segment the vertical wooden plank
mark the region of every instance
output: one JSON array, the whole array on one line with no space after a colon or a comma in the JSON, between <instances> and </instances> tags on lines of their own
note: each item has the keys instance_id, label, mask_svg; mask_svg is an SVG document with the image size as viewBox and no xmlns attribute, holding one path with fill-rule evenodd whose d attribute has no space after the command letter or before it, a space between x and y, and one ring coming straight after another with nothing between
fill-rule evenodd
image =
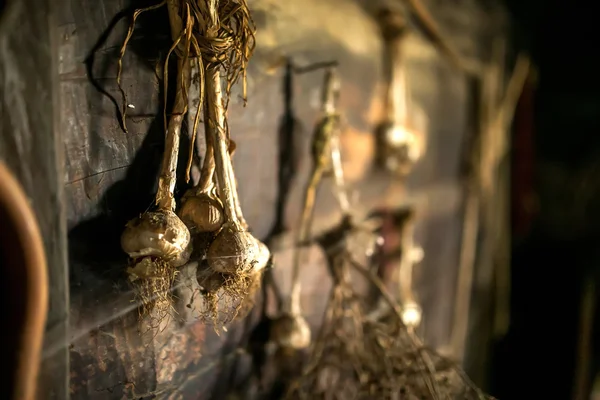
<instances>
[{"instance_id":1,"label":"vertical wooden plank","mask_svg":"<svg viewBox=\"0 0 600 400\"><path fill-rule=\"evenodd\" d=\"M0 25L0 158L6 163L25 189L36 215L44 241L49 273L49 306L39 392L44 398L68 399L68 350L66 344L68 320L68 267L66 253L66 227L63 209L62 148L57 126L56 58L52 11L49 1L25 0L11 2L2 10Z\"/></svg>"}]
</instances>

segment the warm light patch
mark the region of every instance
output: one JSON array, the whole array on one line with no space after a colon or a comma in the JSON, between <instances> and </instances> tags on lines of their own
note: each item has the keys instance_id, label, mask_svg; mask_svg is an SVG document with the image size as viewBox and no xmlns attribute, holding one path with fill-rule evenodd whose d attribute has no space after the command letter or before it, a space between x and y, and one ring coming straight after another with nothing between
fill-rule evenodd
<instances>
[{"instance_id":1,"label":"warm light patch","mask_svg":"<svg viewBox=\"0 0 600 400\"><path fill-rule=\"evenodd\" d=\"M361 179L369 169L373 159L375 151L374 135L370 132L363 132L349 126L341 133L342 161L345 177L350 182L357 181Z\"/></svg>"},{"instance_id":2,"label":"warm light patch","mask_svg":"<svg viewBox=\"0 0 600 400\"><path fill-rule=\"evenodd\" d=\"M404 305L402 309L401 317L404 324L408 327L414 327L412 328L418 327L421 321L422 315L422 311L419 305L413 302Z\"/></svg>"}]
</instances>

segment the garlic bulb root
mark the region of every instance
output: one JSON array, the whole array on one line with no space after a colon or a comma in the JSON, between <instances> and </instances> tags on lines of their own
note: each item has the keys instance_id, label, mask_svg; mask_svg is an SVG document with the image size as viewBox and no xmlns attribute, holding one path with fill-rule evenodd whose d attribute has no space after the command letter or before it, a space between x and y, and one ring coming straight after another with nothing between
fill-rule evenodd
<instances>
[{"instance_id":1,"label":"garlic bulb root","mask_svg":"<svg viewBox=\"0 0 600 400\"><path fill-rule=\"evenodd\" d=\"M200 312L200 319L208 321L213 321L215 328L239 318L246 316L253 306L256 292L260 286L263 271L252 271L247 274L237 274L233 275L220 273L205 269L199 269L197 275L198 284L202 289L204 300L203 308Z\"/></svg>"},{"instance_id":2,"label":"garlic bulb root","mask_svg":"<svg viewBox=\"0 0 600 400\"><path fill-rule=\"evenodd\" d=\"M157 320L163 320L172 310L171 288L177 273L168 262L156 257L145 257L135 260L131 267L127 267L127 274L132 285L135 296L140 305L140 311L141 315L148 315L153 313Z\"/></svg>"}]
</instances>

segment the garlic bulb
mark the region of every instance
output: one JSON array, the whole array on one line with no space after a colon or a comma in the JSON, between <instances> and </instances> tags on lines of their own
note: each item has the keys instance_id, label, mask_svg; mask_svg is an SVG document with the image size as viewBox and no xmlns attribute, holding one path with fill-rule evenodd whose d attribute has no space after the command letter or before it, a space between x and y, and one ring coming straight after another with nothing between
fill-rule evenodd
<instances>
[{"instance_id":1,"label":"garlic bulb","mask_svg":"<svg viewBox=\"0 0 600 400\"><path fill-rule=\"evenodd\" d=\"M178 214L180 217L193 233L212 232L218 231L222 226L225 220L223 208L221 203L214 194L215 187L214 184L215 164L213 139L210 133L211 126L207 116L208 112L205 108L205 130L206 150L202 167L200 179L197 186L187 191L182 200L182 204Z\"/></svg>"},{"instance_id":2,"label":"garlic bulb","mask_svg":"<svg viewBox=\"0 0 600 400\"><path fill-rule=\"evenodd\" d=\"M223 210L219 201L210 196L207 192L185 194L181 207L178 214L185 224L194 232L214 232L220 229L224 221Z\"/></svg>"},{"instance_id":3,"label":"garlic bulb","mask_svg":"<svg viewBox=\"0 0 600 400\"><path fill-rule=\"evenodd\" d=\"M397 125L391 125L386 128L385 135L387 143L394 153L401 153L406 160L412 162L416 162L422 155L422 141L418 133L404 126L395 124Z\"/></svg>"},{"instance_id":4,"label":"garlic bulb","mask_svg":"<svg viewBox=\"0 0 600 400\"><path fill-rule=\"evenodd\" d=\"M184 265L189 261L191 256L194 249L193 242L191 239L188 245L184 250L184 251L180 253L176 256L168 261L171 266L176 267L180 267Z\"/></svg>"},{"instance_id":5,"label":"garlic bulb","mask_svg":"<svg viewBox=\"0 0 600 400\"><path fill-rule=\"evenodd\" d=\"M383 140L380 146L380 163L391 171L403 175L407 174L415 163L421 158L424 152L424 148L423 137L418 132L411 130L400 124L384 124L379 134Z\"/></svg>"},{"instance_id":6,"label":"garlic bulb","mask_svg":"<svg viewBox=\"0 0 600 400\"><path fill-rule=\"evenodd\" d=\"M208 131L214 151L214 158L216 167L215 172L219 195L227 221L208 249L207 258L210 266L214 271L232 275L249 273L261 264L259 257L259 242L246 229L247 225L243 217L237 192L234 173L228 148L233 142L228 140L225 136L226 129L225 112L223 107L221 82L218 68L212 68L207 70L205 74L209 124Z\"/></svg>"},{"instance_id":7,"label":"garlic bulb","mask_svg":"<svg viewBox=\"0 0 600 400\"><path fill-rule=\"evenodd\" d=\"M402 306L401 316L403 324L410 328L415 328L419 326L422 318L422 310L420 306L415 302L411 301L412 302L408 302Z\"/></svg>"},{"instance_id":8,"label":"garlic bulb","mask_svg":"<svg viewBox=\"0 0 600 400\"><path fill-rule=\"evenodd\" d=\"M160 257L168 260L172 259L175 260L184 255L189 248L190 240L190 232L183 222L172 211L160 209L154 212L148 212L128 222L124 231L121 237L121 244L122 248L130 257L135 258L150 256ZM181 258L176 262L181 264Z\"/></svg>"},{"instance_id":9,"label":"garlic bulb","mask_svg":"<svg viewBox=\"0 0 600 400\"><path fill-rule=\"evenodd\" d=\"M311 330L306 320L300 315L294 315L286 313L275 319L272 323L270 334L271 340L279 346L286 349L299 350L307 348L310 344L311 340Z\"/></svg>"},{"instance_id":10,"label":"garlic bulb","mask_svg":"<svg viewBox=\"0 0 600 400\"><path fill-rule=\"evenodd\" d=\"M424 150L423 136L408 127L412 127L411 121L412 111L410 105L410 98L407 84L405 54L404 46L406 34L406 21L402 14L387 10L381 13L380 20L385 43L384 50L386 54L387 61L385 66L386 76L385 121L379 126L377 133L379 161L380 165L389 170L402 176L407 174L415 162L420 159Z\"/></svg>"},{"instance_id":11,"label":"garlic bulb","mask_svg":"<svg viewBox=\"0 0 600 400\"><path fill-rule=\"evenodd\" d=\"M243 231L236 231L226 226L216 237L208 250L207 257L209 264L214 271L227 274L236 274L249 272L255 267L256 261L260 253L258 242L249 232Z\"/></svg>"},{"instance_id":12,"label":"garlic bulb","mask_svg":"<svg viewBox=\"0 0 600 400\"><path fill-rule=\"evenodd\" d=\"M258 254L255 260L253 269L255 272L262 271L267 265L270 259L271 255L269 250L266 244L258 240L257 239L258 250Z\"/></svg>"}]
</instances>

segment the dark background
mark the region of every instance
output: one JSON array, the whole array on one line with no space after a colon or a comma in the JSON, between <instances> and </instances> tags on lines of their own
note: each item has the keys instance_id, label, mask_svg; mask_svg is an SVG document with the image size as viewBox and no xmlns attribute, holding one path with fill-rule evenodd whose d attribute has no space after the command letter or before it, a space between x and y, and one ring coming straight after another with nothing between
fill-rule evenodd
<instances>
[{"instance_id":1,"label":"dark background","mask_svg":"<svg viewBox=\"0 0 600 400\"><path fill-rule=\"evenodd\" d=\"M599 83L600 59L596 53L599 38L596 32L597 14L585 1L537 1L505 0L513 20L515 47L528 49L537 67L537 81L532 112L535 204L532 223L528 231L513 238L511 326L508 335L497 346L492 379L492 393L502 399L554 398L569 399L573 391L580 308L584 282L598 279L599 207L598 184L600 110ZM592 354L593 366L589 379L590 385L598 368L598 330L596 326L592 335L595 339L587 352ZM513 221L513 227L521 221Z\"/></svg>"}]
</instances>

